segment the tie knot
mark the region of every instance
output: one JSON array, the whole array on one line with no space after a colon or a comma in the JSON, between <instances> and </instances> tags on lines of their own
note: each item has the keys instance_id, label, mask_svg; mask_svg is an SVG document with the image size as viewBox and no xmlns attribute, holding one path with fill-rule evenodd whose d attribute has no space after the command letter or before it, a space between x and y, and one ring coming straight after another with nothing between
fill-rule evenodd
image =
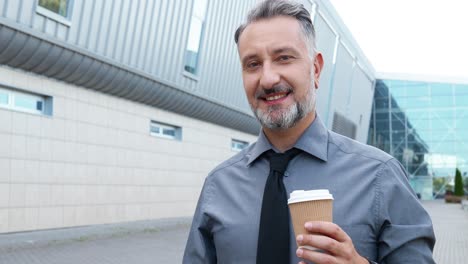
<instances>
[{"instance_id":1,"label":"tie knot","mask_svg":"<svg viewBox=\"0 0 468 264\"><path fill-rule=\"evenodd\" d=\"M301 152L299 149L294 148L282 153L268 152L267 155L268 159L269 157L270 165L270 169L278 172L282 175L283 175L290 161L297 155Z\"/></svg>"}]
</instances>

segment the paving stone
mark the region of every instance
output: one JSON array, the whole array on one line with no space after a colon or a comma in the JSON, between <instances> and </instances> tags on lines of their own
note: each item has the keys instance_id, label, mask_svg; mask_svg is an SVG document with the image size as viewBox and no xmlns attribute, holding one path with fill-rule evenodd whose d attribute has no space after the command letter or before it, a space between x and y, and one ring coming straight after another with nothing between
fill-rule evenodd
<instances>
[{"instance_id":1,"label":"paving stone","mask_svg":"<svg viewBox=\"0 0 468 264\"><path fill-rule=\"evenodd\" d=\"M190 221L186 219L172 219L170 220L144 221L111 225L100 225L87 227L42 231L26 232L14 234L0 234L0 264L128 264L181 263L183 252L189 229ZM423 205L428 211L432 218L437 240L434 252L434 258L438 264L468 263L468 211L462 210L460 204L446 204L440 200L434 201L422 201Z\"/></svg>"}]
</instances>

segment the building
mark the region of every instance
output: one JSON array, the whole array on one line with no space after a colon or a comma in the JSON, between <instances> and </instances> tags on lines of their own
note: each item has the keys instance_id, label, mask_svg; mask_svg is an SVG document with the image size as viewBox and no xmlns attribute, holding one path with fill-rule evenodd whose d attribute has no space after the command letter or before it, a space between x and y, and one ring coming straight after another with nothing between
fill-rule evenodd
<instances>
[{"instance_id":1,"label":"building","mask_svg":"<svg viewBox=\"0 0 468 264\"><path fill-rule=\"evenodd\" d=\"M193 0L181 1L147 0L82 1L64 0L4 0L0 8L0 233L192 215L204 179L209 171L222 161L255 140L260 128L250 110L243 91L240 65L232 35L248 10L257 0L227 1ZM363 142L367 142L375 76L373 69L328 1L302 1L311 12L317 31L317 47L324 54L325 65L318 94L318 111L329 128Z\"/></svg>"},{"instance_id":2,"label":"building","mask_svg":"<svg viewBox=\"0 0 468 264\"><path fill-rule=\"evenodd\" d=\"M468 127L468 84L459 81L430 79L426 77L387 75L376 83L372 116L369 133L369 143L387 152L399 160L409 173L410 182L414 190L421 195L421 199L432 199L437 190L433 190L433 177L454 177L455 169L459 168L462 173L468 171L468 135L466 131Z\"/></svg>"}]
</instances>

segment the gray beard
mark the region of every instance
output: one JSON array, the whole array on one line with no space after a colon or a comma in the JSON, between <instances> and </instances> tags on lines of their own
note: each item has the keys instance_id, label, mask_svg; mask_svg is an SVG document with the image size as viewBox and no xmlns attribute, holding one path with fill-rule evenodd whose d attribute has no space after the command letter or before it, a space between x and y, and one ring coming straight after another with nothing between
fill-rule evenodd
<instances>
[{"instance_id":1,"label":"gray beard","mask_svg":"<svg viewBox=\"0 0 468 264\"><path fill-rule=\"evenodd\" d=\"M297 102L286 109L281 109L280 106L272 106L267 109L267 112L260 109L255 109L251 106L253 112L257 119L261 123L262 127L265 127L274 130L278 130L287 129L295 126L298 122L315 109L315 97L314 95L315 91L313 87L311 87L307 96L305 100Z\"/></svg>"}]
</instances>

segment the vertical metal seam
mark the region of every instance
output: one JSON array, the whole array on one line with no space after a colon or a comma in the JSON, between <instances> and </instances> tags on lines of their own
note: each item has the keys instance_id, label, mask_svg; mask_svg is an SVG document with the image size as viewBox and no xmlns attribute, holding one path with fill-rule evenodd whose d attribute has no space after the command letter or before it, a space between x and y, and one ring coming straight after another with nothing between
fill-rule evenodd
<instances>
[{"instance_id":1,"label":"vertical metal seam","mask_svg":"<svg viewBox=\"0 0 468 264\"><path fill-rule=\"evenodd\" d=\"M90 50L90 42L92 29L93 23L93 19L96 14L95 15L96 9L96 2L98 1L93 1L91 13L91 20L89 22L87 31L86 42L84 46L86 47L86 49Z\"/></svg>"},{"instance_id":2,"label":"vertical metal seam","mask_svg":"<svg viewBox=\"0 0 468 264\"><path fill-rule=\"evenodd\" d=\"M127 13L127 18L124 32L124 36L127 36L128 38L129 26L131 18L132 11L134 6L130 3L129 6L130 6ZM128 42L131 41L124 37L122 47L120 54L120 56L118 59L121 63L125 63L125 53L127 45Z\"/></svg>"},{"instance_id":3,"label":"vertical metal seam","mask_svg":"<svg viewBox=\"0 0 468 264\"><path fill-rule=\"evenodd\" d=\"M154 29L153 26L154 22L155 24L155 20L157 23L157 19L158 18L154 19L155 15L154 11L157 5L157 1L151 1L153 4L152 8L150 12L152 14L151 17L148 32L148 37L146 41L145 50L145 51L146 55L143 60L142 63L142 69L147 72L150 72L150 69L147 68L148 59L150 59L151 58L153 53L154 53L154 49L150 48L150 42L157 33L156 29L155 31L156 26L156 24ZM147 50L149 50L149 52L146 51ZM159 13L158 16L159 18Z\"/></svg>"},{"instance_id":4,"label":"vertical metal seam","mask_svg":"<svg viewBox=\"0 0 468 264\"><path fill-rule=\"evenodd\" d=\"M163 30L164 34L161 34L161 48L158 52L157 54L159 55L165 49L162 49L162 47L167 48L168 45L166 45L167 40L166 35L166 26L169 22L170 23L168 18L169 14L169 6L173 5L175 3L171 1L167 5L166 14L162 30ZM163 56L158 56L158 58L163 58L159 61L167 61L167 52L166 52L161 55ZM164 71L160 71L160 75L163 76L164 76ZM172 16L174 11L171 7L171 14ZM154 60L153 64L155 62ZM170 32L170 27L169 30Z\"/></svg>"},{"instance_id":5,"label":"vertical metal seam","mask_svg":"<svg viewBox=\"0 0 468 264\"><path fill-rule=\"evenodd\" d=\"M329 127L329 123L330 111L332 111L332 100L334 87L333 82L335 74L336 68L336 63L332 63L331 75L330 76L329 91L328 98L327 111L325 121L327 127ZM340 36L333 32L335 35L334 54L334 59L337 55L338 51L338 47L340 39Z\"/></svg>"},{"instance_id":6,"label":"vertical metal seam","mask_svg":"<svg viewBox=\"0 0 468 264\"><path fill-rule=\"evenodd\" d=\"M98 43L99 43L101 39L101 35L102 29L103 28L102 23L104 19L104 16L103 16L105 8L105 4L103 2L101 5L101 9L99 21L98 22L96 36L94 45L92 51L93 49L96 53L100 52L98 50ZM110 25L108 23L107 26L108 31L110 31L108 26ZM113 3L112 6L114 6ZM96 0L95 2L97 2Z\"/></svg>"},{"instance_id":7,"label":"vertical metal seam","mask_svg":"<svg viewBox=\"0 0 468 264\"><path fill-rule=\"evenodd\" d=\"M25 0L19 0L19 4L17 9L16 12L17 12L16 17L16 21L17 23L21 23L20 21L20 17L23 4L23 1Z\"/></svg>"},{"instance_id":8,"label":"vertical metal seam","mask_svg":"<svg viewBox=\"0 0 468 264\"><path fill-rule=\"evenodd\" d=\"M140 37L136 58L136 68L144 69L143 68L143 59L140 59L142 49L144 55L146 52L146 41L143 40L143 36L146 36L146 38L149 38L149 34L145 34L150 31L150 28L152 21L153 16L150 17L149 22L150 23L145 23L149 21L147 21L147 15L149 11L150 13L150 8L147 6L149 5L148 0L144 0L146 1L145 5L145 9L144 16L142 23L142 27ZM154 3L154 1L149 1L150 3Z\"/></svg>"},{"instance_id":9,"label":"vertical metal seam","mask_svg":"<svg viewBox=\"0 0 468 264\"><path fill-rule=\"evenodd\" d=\"M144 0L138 0L137 2L137 6L135 12L133 27L134 28L128 29L133 31L130 43L130 48L128 52L127 50L128 60L126 61L125 62L124 58L122 58L122 62L126 64L126 65L133 66L131 62L132 62L133 55L134 51L135 42L137 42L135 36L137 30L138 30L139 13L141 2ZM138 47L138 42L137 45Z\"/></svg>"},{"instance_id":10,"label":"vertical metal seam","mask_svg":"<svg viewBox=\"0 0 468 264\"><path fill-rule=\"evenodd\" d=\"M117 47L119 45L117 45L120 33L121 33L121 30L118 29L121 27L121 19L123 11L123 7L124 5L123 1L120 1L121 5L120 4L120 9L117 21L118 21L117 29L116 31L115 38L113 42L114 43L111 58L115 60L117 58L115 58ZM114 3L115 5L115 2Z\"/></svg>"},{"instance_id":11,"label":"vertical metal seam","mask_svg":"<svg viewBox=\"0 0 468 264\"><path fill-rule=\"evenodd\" d=\"M4 4L3 5L3 11L2 16L5 17L6 17L8 2L10 0L5 0Z\"/></svg>"},{"instance_id":12,"label":"vertical metal seam","mask_svg":"<svg viewBox=\"0 0 468 264\"><path fill-rule=\"evenodd\" d=\"M109 45L110 41L109 43L110 34L112 30L111 29L111 25L113 16L115 9L116 4L115 1L112 1L112 4L109 17L109 23L107 33L104 39L104 44L105 42L104 49L105 50L107 50L106 46ZM107 55L106 53L108 52L104 51L103 54Z\"/></svg>"}]
</instances>

